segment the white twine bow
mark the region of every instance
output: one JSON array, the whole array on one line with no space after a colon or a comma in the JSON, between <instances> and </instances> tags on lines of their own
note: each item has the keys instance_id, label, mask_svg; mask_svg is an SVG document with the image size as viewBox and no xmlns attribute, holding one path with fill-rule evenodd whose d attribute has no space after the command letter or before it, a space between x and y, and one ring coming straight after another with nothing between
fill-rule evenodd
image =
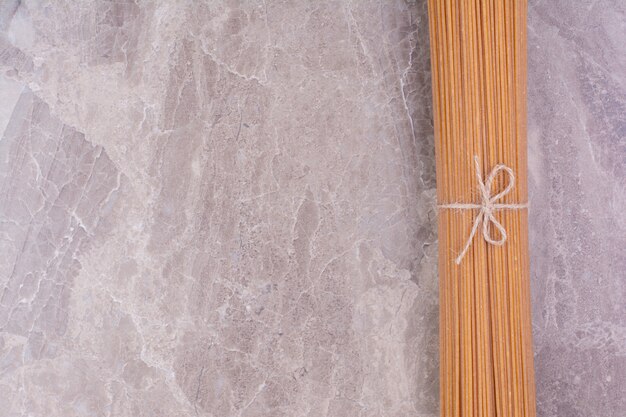
<instances>
[{"instance_id":1,"label":"white twine bow","mask_svg":"<svg viewBox=\"0 0 626 417\"><path fill-rule=\"evenodd\" d=\"M484 240L492 245L501 246L506 242L507 238L506 231L500 222L494 217L494 212L498 210L514 210L527 208L528 204L505 204L497 202L511 191L515 183L515 176L513 170L509 167L503 164L499 164L494 167L487 177L483 183L478 156L474 156L476 175L481 197L481 203L456 203L440 205L439 208L467 210L480 209L479 213L475 217L471 232L462 250L454 262L459 265L471 245L471 244L481 222L483 225L482 232ZM508 183L504 190L492 196L491 191L492 184L497 175L501 171L507 173ZM492 238L490 229L492 223L499 232L500 238L496 239Z\"/></svg>"}]
</instances>

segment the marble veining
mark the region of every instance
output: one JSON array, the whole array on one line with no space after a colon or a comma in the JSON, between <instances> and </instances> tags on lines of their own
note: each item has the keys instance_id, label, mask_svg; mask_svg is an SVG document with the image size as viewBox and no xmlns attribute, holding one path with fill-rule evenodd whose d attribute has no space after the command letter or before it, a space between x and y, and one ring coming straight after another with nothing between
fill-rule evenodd
<instances>
[{"instance_id":1,"label":"marble veining","mask_svg":"<svg viewBox=\"0 0 626 417\"><path fill-rule=\"evenodd\" d=\"M530 225L530 238L533 305L533 327L537 386L538 416L617 417L625 415L626 405L626 238L626 57L623 46L626 35L626 2L609 0L572 2L560 1L530 1L528 50L529 72L528 78Z\"/></svg>"},{"instance_id":2,"label":"marble veining","mask_svg":"<svg viewBox=\"0 0 626 417\"><path fill-rule=\"evenodd\" d=\"M435 182L426 1L209 1L5 0L0 6L0 417L29 416L379 417L438 416L438 314ZM528 93L533 317L539 417L620 417L626 407L625 203L626 55L623 51L626 11L620 0L529 2L529 89Z\"/></svg>"},{"instance_id":3,"label":"marble veining","mask_svg":"<svg viewBox=\"0 0 626 417\"><path fill-rule=\"evenodd\" d=\"M1 292L0 307L0 416L433 416L437 414L437 300L434 171L426 6L402 1L264 2L75 2L3 1L1 11L0 77L3 94L0 179Z\"/></svg>"}]
</instances>

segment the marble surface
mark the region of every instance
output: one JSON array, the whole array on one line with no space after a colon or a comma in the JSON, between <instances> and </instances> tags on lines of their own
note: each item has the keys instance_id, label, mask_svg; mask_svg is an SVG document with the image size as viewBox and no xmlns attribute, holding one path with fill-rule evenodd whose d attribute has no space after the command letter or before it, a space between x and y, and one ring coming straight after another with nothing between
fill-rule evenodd
<instances>
[{"instance_id":1,"label":"marble surface","mask_svg":"<svg viewBox=\"0 0 626 417\"><path fill-rule=\"evenodd\" d=\"M3 0L0 7L0 417L27 416L227 416L391 417L438 416L438 320L433 148L427 23L425 1L143 1ZM573 1L532 1L529 13L529 143L533 306L539 417L619 417L626 406L626 283L625 150L626 56L623 51L625 11L620 0Z\"/></svg>"},{"instance_id":2,"label":"marble surface","mask_svg":"<svg viewBox=\"0 0 626 417\"><path fill-rule=\"evenodd\" d=\"M533 307L533 327L537 381L538 416L587 417L620 417L626 415L626 56L624 48L626 37L626 3L620 0L578 1L535 1L530 1L528 39L529 76L528 89L529 140L530 237Z\"/></svg>"},{"instance_id":3,"label":"marble surface","mask_svg":"<svg viewBox=\"0 0 626 417\"><path fill-rule=\"evenodd\" d=\"M430 117L430 85L425 5L400 1L268 2L128 2L56 0L51 2L3 1L1 10L0 69L2 100L0 155L0 281L0 416L291 416L433 416L437 414L437 298L433 144Z\"/></svg>"}]
</instances>

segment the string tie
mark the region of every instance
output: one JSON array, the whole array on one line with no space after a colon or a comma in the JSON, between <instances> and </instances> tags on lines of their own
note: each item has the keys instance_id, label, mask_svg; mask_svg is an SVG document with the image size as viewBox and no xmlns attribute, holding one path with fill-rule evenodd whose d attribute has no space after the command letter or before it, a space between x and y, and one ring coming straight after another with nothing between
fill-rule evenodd
<instances>
[{"instance_id":1,"label":"string tie","mask_svg":"<svg viewBox=\"0 0 626 417\"><path fill-rule=\"evenodd\" d=\"M456 258L455 263L459 265L469 249L481 223L482 223L482 234L485 241L491 245L500 246L504 245L507 239L507 234L505 229L499 221L495 218L494 213L499 210L520 210L528 207L528 204L510 204L498 203L499 200L511 192L515 184L515 176L513 170L509 167L503 164L499 164L494 167L487 177L483 182L478 156L474 156L476 176L481 199L480 204L474 203L456 203L439 205L439 208L447 209L468 210L480 210L474 219L470 234L462 250ZM508 181L507 186L500 192L492 196L491 193L492 184L496 177L501 171L506 174ZM491 234L491 224L498 230L500 238L494 239Z\"/></svg>"}]
</instances>

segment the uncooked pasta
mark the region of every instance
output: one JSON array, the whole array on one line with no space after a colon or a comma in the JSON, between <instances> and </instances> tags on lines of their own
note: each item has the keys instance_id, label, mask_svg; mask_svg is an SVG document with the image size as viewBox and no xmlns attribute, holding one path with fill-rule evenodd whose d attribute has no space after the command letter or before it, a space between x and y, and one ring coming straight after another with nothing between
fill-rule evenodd
<instances>
[{"instance_id":1,"label":"uncooked pasta","mask_svg":"<svg viewBox=\"0 0 626 417\"><path fill-rule=\"evenodd\" d=\"M440 381L441 415L445 417L475 416L526 417L535 415L535 397L530 309L528 239L526 124L526 0L429 0L429 12L437 175L437 196L439 207L440 345Z\"/></svg>"}]
</instances>

